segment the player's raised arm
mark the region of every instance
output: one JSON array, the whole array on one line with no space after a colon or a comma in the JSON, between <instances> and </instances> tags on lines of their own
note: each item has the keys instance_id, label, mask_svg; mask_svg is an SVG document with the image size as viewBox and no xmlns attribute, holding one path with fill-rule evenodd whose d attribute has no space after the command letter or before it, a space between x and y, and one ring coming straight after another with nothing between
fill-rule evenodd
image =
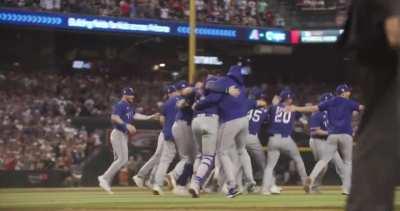
<instances>
[{"instance_id":1,"label":"player's raised arm","mask_svg":"<svg viewBox=\"0 0 400 211\"><path fill-rule=\"evenodd\" d=\"M319 108L320 107L316 105L306 106L298 106L292 105L287 107L286 106L285 110L290 112L294 112L309 113L316 112L320 110Z\"/></svg>"},{"instance_id":2,"label":"player's raised arm","mask_svg":"<svg viewBox=\"0 0 400 211\"><path fill-rule=\"evenodd\" d=\"M134 118L136 120L149 120L153 119L154 120L158 120L160 118L160 114L158 113L157 113L150 115L146 115L139 113L135 113Z\"/></svg>"}]
</instances>

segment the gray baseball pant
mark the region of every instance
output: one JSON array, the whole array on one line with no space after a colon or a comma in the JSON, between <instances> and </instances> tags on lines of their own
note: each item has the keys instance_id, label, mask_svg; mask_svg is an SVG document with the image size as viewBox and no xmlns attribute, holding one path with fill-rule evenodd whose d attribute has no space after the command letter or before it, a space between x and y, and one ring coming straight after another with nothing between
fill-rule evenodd
<instances>
[{"instance_id":1,"label":"gray baseball pant","mask_svg":"<svg viewBox=\"0 0 400 211\"><path fill-rule=\"evenodd\" d=\"M332 160L335 155L339 149L342 153L344 166L343 169L343 190L349 193L351 185L352 156L353 144L353 139L351 135L345 134L333 134L328 136L325 147L324 154L321 155L320 160L316 164L313 169L310 175L311 180L314 181L317 177L326 167L330 160Z\"/></svg>"},{"instance_id":2,"label":"gray baseball pant","mask_svg":"<svg viewBox=\"0 0 400 211\"><path fill-rule=\"evenodd\" d=\"M168 169L176 154L176 147L174 142L170 140L164 140L160 160L158 164L154 179L154 184L159 186L162 187L164 180L166 174Z\"/></svg>"},{"instance_id":3,"label":"gray baseball pant","mask_svg":"<svg viewBox=\"0 0 400 211\"><path fill-rule=\"evenodd\" d=\"M217 139L218 135L219 119L217 115L211 116L198 116L194 118L192 122L192 126L193 138L198 147L198 158L202 158L200 162L196 162L196 165L194 165L194 171L195 175L192 179L192 182L196 182L198 186L204 181L205 177L210 169L214 167L214 158L216 153Z\"/></svg>"},{"instance_id":4,"label":"gray baseball pant","mask_svg":"<svg viewBox=\"0 0 400 211\"><path fill-rule=\"evenodd\" d=\"M302 159L298 147L290 136L286 137L282 137L280 134L276 134L271 136L268 143L268 155L267 164L264 172L263 185L263 191L269 191L274 182L273 171L279 159L281 152L285 153L289 156L295 161L298 173L299 174L303 184L304 184L307 175L303 160Z\"/></svg>"},{"instance_id":5,"label":"gray baseball pant","mask_svg":"<svg viewBox=\"0 0 400 211\"><path fill-rule=\"evenodd\" d=\"M154 153L151 157L140 169L137 174L139 177L143 178L150 177L152 170L156 168L160 160L161 155L164 141L164 135L161 131L158 137L157 145L156 149Z\"/></svg>"},{"instance_id":6,"label":"gray baseball pant","mask_svg":"<svg viewBox=\"0 0 400 211\"><path fill-rule=\"evenodd\" d=\"M173 171L172 170L173 175L176 180L182 175L184 168L186 164L194 164L195 158L196 160L197 151L195 142L193 140L193 136L191 127L187 122L182 120L178 120L173 124L172 128L172 132L178 152L180 159L180 160L176 165Z\"/></svg>"},{"instance_id":7,"label":"gray baseball pant","mask_svg":"<svg viewBox=\"0 0 400 211\"><path fill-rule=\"evenodd\" d=\"M249 133L248 128L249 124L248 123L248 119L245 115L245 117L239 118L223 123L220 127L217 143L217 155L219 158L223 169L227 179L228 188L232 188L236 187L235 176L235 167L229 155L229 151L232 147L236 147L239 156L242 156L244 151L246 150L245 147L246 141Z\"/></svg>"},{"instance_id":8,"label":"gray baseball pant","mask_svg":"<svg viewBox=\"0 0 400 211\"><path fill-rule=\"evenodd\" d=\"M111 133L110 138L114 155L114 161L102 176L110 185L115 175L128 161L128 135L116 129L113 129Z\"/></svg>"},{"instance_id":9,"label":"gray baseball pant","mask_svg":"<svg viewBox=\"0 0 400 211\"><path fill-rule=\"evenodd\" d=\"M310 141L310 147L312 150L314 157L317 162L321 159L324 154L326 154L325 150L326 146L326 140L322 139L315 138L311 138ZM344 174L343 176L344 170L344 165L343 161L338 152L336 152L332 160L333 164L335 165L335 169L341 180L343 185L344 178ZM322 183L323 178L328 168L326 166L317 177L316 177L312 187L314 190L318 188Z\"/></svg>"}]
</instances>

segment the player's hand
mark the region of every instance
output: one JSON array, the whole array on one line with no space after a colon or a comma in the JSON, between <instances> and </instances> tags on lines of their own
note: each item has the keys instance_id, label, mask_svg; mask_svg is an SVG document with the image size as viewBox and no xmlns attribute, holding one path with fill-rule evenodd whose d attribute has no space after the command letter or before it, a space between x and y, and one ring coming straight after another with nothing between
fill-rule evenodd
<instances>
[{"instance_id":1,"label":"player's hand","mask_svg":"<svg viewBox=\"0 0 400 211\"><path fill-rule=\"evenodd\" d=\"M387 39L390 46L391 47L394 49L400 49L400 17L396 16L392 16L394 17L390 17L385 20L385 30Z\"/></svg>"},{"instance_id":2,"label":"player's hand","mask_svg":"<svg viewBox=\"0 0 400 211\"><path fill-rule=\"evenodd\" d=\"M230 86L232 87L229 87L228 91L229 95L233 96L234 97L238 97L240 94L240 89L239 89L234 86Z\"/></svg>"},{"instance_id":3,"label":"player's hand","mask_svg":"<svg viewBox=\"0 0 400 211\"><path fill-rule=\"evenodd\" d=\"M187 105L186 101L184 100L186 99L182 99L178 101L177 102L177 107L181 108Z\"/></svg>"},{"instance_id":4,"label":"player's hand","mask_svg":"<svg viewBox=\"0 0 400 211\"><path fill-rule=\"evenodd\" d=\"M280 97L277 95L275 95L272 100L272 105L278 105L280 101Z\"/></svg>"},{"instance_id":5,"label":"player's hand","mask_svg":"<svg viewBox=\"0 0 400 211\"><path fill-rule=\"evenodd\" d=\"M197 103L196 101L194 104L193 102L192 109L194 112L196 109Z\"/></svg>"},{"instance_id":6,"label":"player's hand","mask_svg":"<svg viewBox=\"0 0 400 211\"><path fill-rule=\"evenodd\" d=\"M266 107L267 106L267 102L264 100L257 100L257 107Z\"/></svg>"},{"instance_id":7,"label":"player's hand","mask_svg":"<svg viewBox=\"0 0 400 211\"><path fill-rule=\"evenodd\" d=\"M132 135L136 133L136 129L133 125L129 124L127 124L127 129L129 134Z\"/></svg>"},{"instance_id":8,"label":"player's hand","mask_svg":"<svg viewBox=\"0 0 400 211\"><path fill-rule=\"evenodd\" d=\"M159 120L160 118L161 113L160 115L160 113L156 113L152 115L151 114L151 119L154 120Z\"/></svg>"}]
</instances>

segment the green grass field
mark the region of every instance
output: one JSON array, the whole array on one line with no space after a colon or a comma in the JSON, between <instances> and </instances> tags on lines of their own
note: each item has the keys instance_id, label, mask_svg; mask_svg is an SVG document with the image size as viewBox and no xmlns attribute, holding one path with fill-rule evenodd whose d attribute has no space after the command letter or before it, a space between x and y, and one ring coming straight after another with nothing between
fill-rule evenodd
<instances>
[{"instance_id":1,"label":"green grass field","mask_svg":"<svg viewBox=\"0 0 400 211\"><path fill-rule=\"evenodd\" d=\"M284 187L284 191L281 195L263 196L257 194L243 195L233 199L227 199L221 194L207 194L198 199L193 199L188 196L176 196L168 192L163 196L152 196L149 191L136 189L132 187L128 188L114 188L115 195L109 195L98 188L62 188L0 189L0 210L15 211L27 210L42 211L51 211L55 210L70 211L93 211L98 210L103 211L114 210L112 211L129 210L198 210L264 210L291 211L300 210L304 211L308 210L313 211L336 211L343 210L346 197L341 195L337 187L324 187L323 194L315 195L306 195L300 187ZM400 207L400 193L396 199L396 207Z\"/></svg>"}]
</instances>

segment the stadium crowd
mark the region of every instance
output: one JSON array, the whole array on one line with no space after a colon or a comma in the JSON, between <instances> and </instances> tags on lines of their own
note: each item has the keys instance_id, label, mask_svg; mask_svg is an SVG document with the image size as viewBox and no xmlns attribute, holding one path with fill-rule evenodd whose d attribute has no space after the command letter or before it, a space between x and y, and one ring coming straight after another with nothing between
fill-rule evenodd
<instances>
[{"instance_id":1,"label":"stadium crowd","mask_svg":"<svg viewBox=\"0 0 400 211\"><path fill-rule=\"evenodd\" d=\"M37 10L53 11L85 14L105 16L115 16L135 18L141 18L184 21L188 19L189 15L189 0L88 0L84 1L72 0L0 0L0 6L27 8ZM290 9L279 6L280 2L275 0L196 0L197 21L204 23L211 23L235 25L258 26L274 26L285 27ZM294 3L299 9L318 10L334 10L345 4L346 0L300 0ZM287 5L291 5L290 1Z\"/></svg>"},{"instance_id":2,"label":"stadium crowd","mask_svg":"<svg viewBox=\"0 0 400 211\"><path fill-rule=\"evenodd\" d=\"M94 149L102 144L100 138L105 131L94 131L89 133L85 128L73 128L70 120L75 117L90 116L99 116L109 114L111 102L117 101L119 96L119 87L124 78L112 79L102 76L84 76L80 75L68 76L63 76L55 74L34 74L7 72L0 75L0 98L2 103L0 107L0 153L0 170L43 170L47 169L72 170L80 164ZM157 110L157 100L161 99L159 90L154 83L135 81L125 81L137 85L137 91L143 93L154 91L143 96L138 103L138 111L145 113Z\"/></svg>"}]
</instances>

